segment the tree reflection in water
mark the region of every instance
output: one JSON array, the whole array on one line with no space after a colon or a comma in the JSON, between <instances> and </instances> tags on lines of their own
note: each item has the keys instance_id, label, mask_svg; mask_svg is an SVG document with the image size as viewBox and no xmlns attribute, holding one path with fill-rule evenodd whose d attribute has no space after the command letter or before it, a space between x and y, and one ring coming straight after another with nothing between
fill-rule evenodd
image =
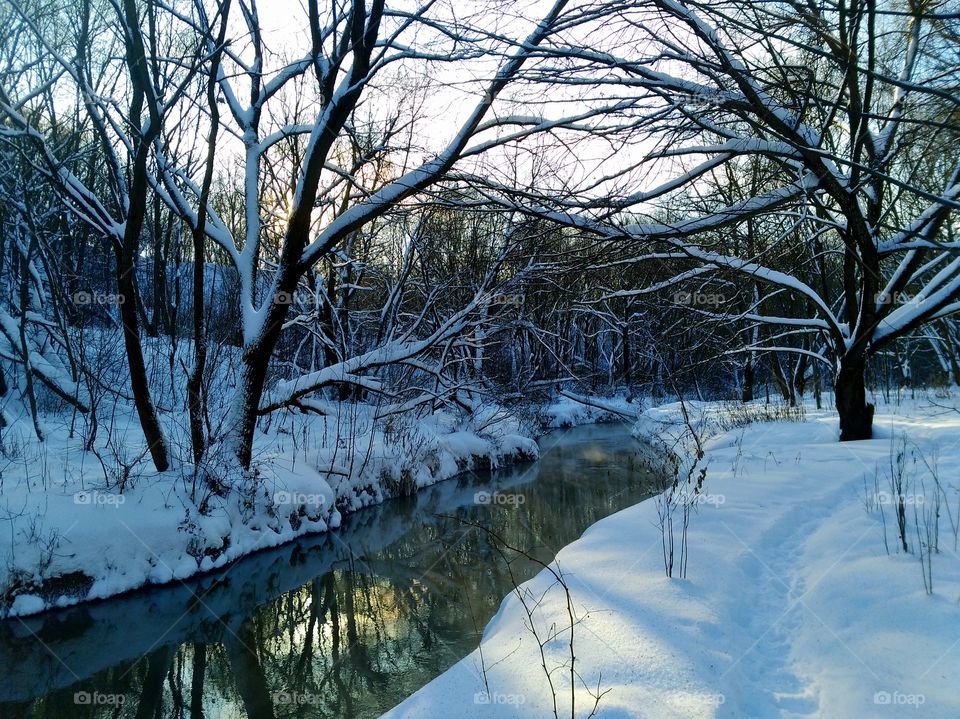
<instances>
[{"instance_id":1,"label":"tree reflection in water","mask_svg":"<svg viewBox=\"0 0 960 719\"><path fill-rule=\"evenodd\" d=\"M67 717L277 718L284 717L377 717L476 648L484 626L513 587L509 572L483 531L461 524L456 517L476 521L541 560L549 561L559 548L577 538L591 523L649 496L656 483L623 425L578 428L549 435L541 462L490 474L476 473L442 483L410 499L397 500L348 518L341 530L244 560L200 588L188 587L193 604L180 618L168 611L146 621L142 647L128 646L138 657L110 662L111 656L80 660L100 642L107 653L122 658L118 633L155 591L101 605L97 617L69 636L58 628L56 613L0 638L2 658L21 667L11 690L1 697L0 716L60 719ZM475 504L474 493L493 488L514 501L498 504ZM521 582L536 573L533 563L515 563L511 569ZM78 692L86 692L91 704L76 704ZM323 570L303 578L315 566Z\"/></svg>"}]
</instances>

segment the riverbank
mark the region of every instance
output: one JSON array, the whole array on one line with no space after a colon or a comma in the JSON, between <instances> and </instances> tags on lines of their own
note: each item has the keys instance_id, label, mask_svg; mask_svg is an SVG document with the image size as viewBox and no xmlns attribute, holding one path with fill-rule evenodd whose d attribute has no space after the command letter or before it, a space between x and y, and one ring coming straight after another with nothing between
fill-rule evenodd
<instances>
[{"instance_id":1,"label":"riverbank","mask_svg":"<svg viewBox=\"0 0 960 719\"><path fill-rule=\"evenodd\" d=\"M569 593L546 571L506 598L485 631L480 648L384 716L392 719L434 716L485 717L538 717L571 714L570 609L573 613L575 715L587 717L599 696L600 717L933 717L960 716L960 697L954 688L960 668L960 562L956 537L960 512L960 419L955 400L930 399L877 409L875 440L840 444L835 413L807 408L805 422L772 422L727 430L705 441L705 457L693 473L693 489L703 466L707 473L695 498L687 532L688 562L686 579L665 577L663 499L647 501L600 521L559 553L556 563ZM663 437L677 437L681 418L675 407L650 412L638 425ZM682 506L673 509L674 545L678 553L683 521ZM906 531L901 539L896 521L902 495Z\"/></svg>"},{"instance_id":2,"label":"riverbank","mask_svg":"<svg viewBox=\"0 0 960 719\"><path fill-rule=\"evenodd\" d=\"M395 496L406 495L469 470L501 467L538 458L535 427L496 405L480 407L469 417L441 412L413 421L399 416L387 423L375 419L375 406L344 403L325 416L285 413L256 439L252 477L234 477L208 465L202 468L214 481L200 479L189 465L158 474L138 464L139 472L124 474L124 457L135 456L140 438L133 416L92 452L83 450L81 438L52 426L46 443L29 442L29 427L5 429L5 464L0 470L0 616L22 616L127 592L148 585L161 585L224 567L244 556L338 526L343 516Z\"/></svg>"},{"instance_id":3,"label":"riverbank","mask_svg":"<svg viewBox=\"0 0 960 719\"><path fill-rule=\"evenodd\" d=\"M39 615L0 622L0 666L8 668L0 688L0 716L46 716L45 710L70 704L75 691L119 695L129 709L144 712L152 694L140 680L144 656L168 656L177 676L157 711L160 716L181 716L199 701L208 717L240 719L265 713L245 706L250 696L238 694L252 675L260 675L275 717L288 714L287 696L298 696L315 716L375 719L472 651L512 584L535 576L536 566L515 562L508 568L494 561L480 525L547 560L602 518L651 496L658 478L634 468L628 424L586 426L552 433L541 440L541 460L491 472L472 472L344 517L341 527L249 556L227 567L194 578ZM197 646L229 652L234 637L242 636L258 660L254 665L224 661L195 666ZM503 500L478 503L478 497Z\"/></svg>"},{"instance_id":4,"label":"riverbank","mask_svg":"<svg viewBox=\"0 0 960 719\"><path fill-rule=\"evenodd\" d=\"M469 470L505 467L539 457L536 439L551 429L617 419L641 408L620 398L607 399L608 407L585 405L564 397L550 404L525 408L526 421L501 405L479 405L470 415L440 411L418 420L399 415L383 422L371 405L340 403L321 416L282 412L255 443L253 482L221 475L219 492L197 478L192 467L180 467L159 475L146 466L136 419L118 412L114 430L90 451L83 450L83 439L48 417L48 440L38 444L24 420L4 429L0 488L0 617L30 615L49 609L117 595L149 585L161 585L222 568L249 554L339 526L343 516L394 497L408 495ZM217 477L217 467L202 468Z\"/></svg>"}]
</instances>

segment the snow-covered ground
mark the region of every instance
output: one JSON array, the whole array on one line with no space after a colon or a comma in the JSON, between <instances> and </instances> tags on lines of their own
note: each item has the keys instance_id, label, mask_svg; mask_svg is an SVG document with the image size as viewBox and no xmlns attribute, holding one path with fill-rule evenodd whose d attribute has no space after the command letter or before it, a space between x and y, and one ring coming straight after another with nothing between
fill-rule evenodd
<instances>
[{"instance_id":1,"label":"snow-covered ground","mask_svg":"<svg viewBox=\"0 0 960 719\"><path fill-rule=\"evenodd\" d=\"M158 474L144 460L142 437L132 416L117 416L108 436L102 431L95 452L83 451L81 431L68 440L68 427L56 425L57 417L47 417L49 436L45 443L35 442L24 419L4 429L0 483L0 616L31 614L50 607L110 596L148 584L162 584L223 566L249 553L340 525L341 515L401 494L407 494L470 469L499 466L538 456L535 431L498 405L482 405L470 416L439 412L419 418L374 419L371 405L342 403L328 417L285 413L257 438L254 454L255 480L217 474L218 467L203 468L224 483L217 493L188 466ZM129 477L118 468L130 461Z\"/></svg>"},{"instance_id":2,"label":"snow-covered ground","mask_svg":"<svg viewBox=\"0 0 960 719\"><path fill-rule=\"evenodd\" d=\"M878 407L875 440L840 444L835 413L806 408L806 421L760 423L722 431L705 441L707 474L697 498L688 533L689 561L686 579L665 577L660 513L665 502L649 500L602 520L556 557L575 614L572 651L567 595L551 573L544 571L506 599L485 631L481 647L386 715L390 719L433 717L506 717L589 716L599 693L599 717L842 717L927 717L942 719L960 716L960 562L957 533L960 510L960 412L923 399L898 408ZM637 430L675 440L680 416L676 405L647 412ZM718 416L716 405L688 405L690 424L711 435L709 415ZM903 552L895 518L902 495L908 551ZM925 570L920 566L933 542L939 494L939 545ZM675 542L680 543L682 508L674 513ZM899 492L891 485L891 475L904 478ZM571 696L571 655L575 657L573 700ZM932 568L932 594L924 589Z\"/></svg>"},{"instance_id":3,"label":"snow-covered ground","mask_svg":"<svg viewBox=\"0 0 960 719\"><path fill-rule=\"evenodd\" d=\"M541 424L549 428L567 428L588 424L636 419L650 402L644 398L634 397L628 400L623 393L610 397L587 396L568 392L559 396L552 402L542 407L538 413Z\"/></svg>"}]
</instances>

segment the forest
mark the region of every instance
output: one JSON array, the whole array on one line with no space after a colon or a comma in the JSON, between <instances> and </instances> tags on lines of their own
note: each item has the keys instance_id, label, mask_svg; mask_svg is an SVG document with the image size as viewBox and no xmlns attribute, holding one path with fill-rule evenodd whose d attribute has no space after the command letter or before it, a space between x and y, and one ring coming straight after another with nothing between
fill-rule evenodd
<instances>
[{"instance_id":1,"label":"forest","mask_svg":"<svg viewBox=\"0 0 960 719\"><path fill-rule=\"evenodd\" d=\"M0 531L0 615L16 616L212 571L258 549L338 527L351 513L472 470L484 471L540 457L536 439L549 429L604 418L636 422L651 407L679 402L684 425L695 431L686 403L793 420L811 411L837 429L831 442L892 441L877 408L929 396L949 406L960 381L960 6L950 0L466 0L0 0ZM104 549L119 532L134 549L116 554ZM705 456L699 437L687 455ZM902 549L907 520L899 502Z\"/></svg>"}]
</instances>

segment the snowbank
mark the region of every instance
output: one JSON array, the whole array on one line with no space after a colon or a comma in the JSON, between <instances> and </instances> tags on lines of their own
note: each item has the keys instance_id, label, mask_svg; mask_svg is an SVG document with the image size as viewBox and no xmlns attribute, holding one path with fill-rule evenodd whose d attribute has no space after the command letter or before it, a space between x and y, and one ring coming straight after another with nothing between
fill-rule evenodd
<instances>
[{"instance_id":1,"label":"snowbank","mask_svg":"<svg viewBox=\"0 0 960 719\"><path fill-rule=\"evenodd\" d=\"M538 457L538 445L517 419L499 406L483 406L469 417L438 413L414 420L373 421L374 407L344 403L333 416L286 415L256 440L254 455L254 479L236 477L217 467L203 468L220 483L219 491L207 481L193 477L188 467L160 474L139 470L124 478L117 469L130 446L142 441L132 417L116 425L109 447L99 447L103 465L62 428L41 445L10 441L18 427L5 429L9 458L0 471L0 518L6 520L0 538L0 616L26 615L91 599L104 598L150 584L162 584L226 566L242 556L339 525L343 514L415 491L470 469L493 468ZM28 427L19 436L29 437Z\"/></svg>"},{"instance_id":2,"label":"snowbank","mask_svg":"<svg viewBox=\"0 0 960 719\"><path fill-rule=\"evenodd\" d=\"M778 420L799 420L805 417L806 405L790 407L783 403L768 403L762 400L746 403L735 401L716 401L712 402L688 400L684 402L673 402L647 409L637 418L632 431L633 436L650 442L681 460L697 453L698 445L720 434L758 422L768 422Z\"/></svg>"},{"instance_id":3,"label":"snowbank","mask_svg":"<svg viewBox=\"0 0 960 719\"><path fill-rule=\"evenodd\" d=\"M547 428L569 428L589 424L629 420L635 420L643 409L644 401L640 398L627 399L625 395L618 395L610 397L584 396L566 392L539 410L538 414L541 425Z\"/></svg>"},{"instance_id":4,"label":"snowbank","mask_svg":"<svg viewBox=\"0 0 960 719\"><path fill-rule=\"evenodd\" d=\"M576 716L587 717L600 693L599 717L750 717L813 716L836 717L960 717L956 678L960 672L960 574L956 530L960 514L960 412L921 403L895 412L881 408L877 416L878 440L839 444L834 413L807 408L807 421L755 424L718 434L705 443L706 482L690 521L688 579L665 578L657 501L647 501L600 521L556 557L575 610L574 639ZM571 716L570 619L565 591L546 571L506 598L485 631L481 647L386 715L390 719L433 716L537 718L553 715L555 694L560 716ZM910 553L899 550L889 478L902 450ZM931 509L938 491L942 496L938 552L931 557L933 588L927 595L919 557L927 543L923 507ZM668 442L681 436L668 417L677 407L659 409L655 435ZM543 656L531 625L545 643Z\"/></svg>"}]
</instances>

